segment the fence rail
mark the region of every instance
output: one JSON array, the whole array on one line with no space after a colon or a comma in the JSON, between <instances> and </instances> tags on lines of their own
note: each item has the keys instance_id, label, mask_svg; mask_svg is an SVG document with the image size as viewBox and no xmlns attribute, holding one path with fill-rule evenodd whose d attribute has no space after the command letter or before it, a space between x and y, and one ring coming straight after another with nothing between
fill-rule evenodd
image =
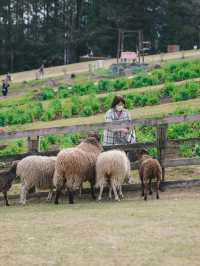
<instances>
[{"instance_id":1,"label":"fence rail","mask_svg":"<svg viewBox=\"0 0 200 266\"><path fill-rule=\"evenodd\" d=\"M32 137L43 136L51 134L60 134L78 132L86 132L101 129L107 129L112 127L114 129L121 127L134 126L150 125L155 126L163 125L163 124L167 125L172 123L191 122L197 121L200 120L200 114L194 114L192 115L170 116L168 116L161 118L134 119L129 121L104 122L102 123L90 124L76 125L70 126L56 127L37 129L20 131L16 131L1 133L0 136L0 140L3 139L12 139L28 137Z\"/></svg>"},{"instance_id":2,"label":"fence rail","mask_svg":"<svg viewBox=\"0 0 200 266\"><path fill-rule=\"evenodd\" d=\"M155 147L157 148L158 158L161 164L163 171L163 181L165 174L165 167L171 167L187 165L200 165L200 158L178 158L174 159L166 157L166 150L170 148L178 147L179 145L186 144L191 145L196 144L200 144L200 138L179 139L171 140L167 140L167 132L168 124L174 123L189 122L200 121L200 114L195 114L191 115L167 116L166 117L160 118L135 119L128 121L120 121L108 123L104 123L88 124L69 126L48 128L29 130L8 132L0 134L0 139L5 139L28 138L28 152L24 154L11 155L5 156L0 156L0 161L6 162L10 162L14 160L19 160L29 155L36 154L50 156L55 155L60 151L39 152L39 137L51 134L60 134L76 132L87 132L96 130L100 129L104 129L113 128L111 129L121 128L129 126L149 125L156 126L156 141L154 142L138 143L134 144L124 145L104 146L104 150L109 150L114 148L123 150L127 152L135 152L142 148L150 148ZM132 168L134 169L138 167L136 162L132 162Z\"/></svg>"}]
</instances>

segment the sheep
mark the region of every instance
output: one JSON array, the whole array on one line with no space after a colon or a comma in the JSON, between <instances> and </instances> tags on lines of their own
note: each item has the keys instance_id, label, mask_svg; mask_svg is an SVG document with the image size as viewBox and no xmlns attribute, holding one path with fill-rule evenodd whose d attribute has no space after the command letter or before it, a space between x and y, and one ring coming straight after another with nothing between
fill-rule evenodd
<instances>
[{"instance_id":1,"label":"sheep","mask_svg":"<svg viewBox=\"0 0 200 266\"><path fill-rule=\"evenodd\" d=\"M139 165L140 163L139 170L139 175L141 180L142 188L142 195L144 198L144 200L147 200L147 196L148 180L149 182L149 193L151 196L152 192L151 183L154 178L156 179L156 196L158 200L159 198L159 191L160 183L162 175L162 169L158 160L152 158L148 155L148 151L146 149L142 149L139 156Z\"/></svg>"},{"instance_id":2,"label":"sheep","mask_svg":"<svg viewBox=\"0 0 200 266\"><path fill-rule=\"evenodd\" d=\"M130 162L125 152L124 151L116 150L112 150L101 153L98 157L96 165L96 187L100 187L100 191L98 199L101 202L104 185L108 184L109 186L109 198L110 200L112 196L111 194L112 190L113 190L115 198L116 201L120 201L120 199L117 192L117 187L119 190L119 194L121 198L123 198L122 187L122 185L126 178L129 178L130 174Z\"/></svg>"},{"instance_id":3,"label":"sheep","mask_svg":"<svg viewBox=\"0 0 200 266\"><path fill-rule=\"evenodd\" d=\"M50 189L50 191L47 198L48 201L51 200L53 193L53 176L55 168L56 157L52 156L53 157L41 156L34 155L32 156L28 156L23 159L18 163L17 168L16 174L21 180L21 186L20 203L24 205L26 204L26 198L27 194L31 188L36 187L36 189Z\"/></svg>"},{"instance_id":4,"label":"sheep","mask_svg":"<svg viewBox=\"0 0 200 266\"><path fill-rule=\"evenodd\" d=\"M11 167L8 171L4 172L2 176L0 176L0 192L2 192L4 196L4 201L6 206L9 206L7 195L8 190L11 188L14 177L15 179L16 173L17 161L14 161L11 166Z\"/></svg>"},{"instance_id":5,"label":"sheep","mask_svg":"<svg viewBox=\"0 0 200 266\"><path fill-rule=\"evenodd\" d=\"M90 135L87 139L81 142L78 146L73 148L69 150L64 150L60 151L57 157L55 169L54 179L53 179L56 190L55 204L58 204L58 201L62 188L66 188L69 193L69 204L74 204L74 191L82 187L83 182L89 181L91 186L91 190L92 198L95 199L94 187L95 183L95 167L96 161L98 156L102 150L102 147L99 142L99 137L96 135Z\"/></svg>"}]
</instances>

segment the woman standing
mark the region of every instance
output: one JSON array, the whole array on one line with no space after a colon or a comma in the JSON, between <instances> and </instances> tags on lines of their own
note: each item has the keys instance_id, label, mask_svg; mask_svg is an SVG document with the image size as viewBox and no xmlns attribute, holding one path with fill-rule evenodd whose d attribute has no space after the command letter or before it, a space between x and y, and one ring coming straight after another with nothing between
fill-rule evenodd
<instances>
[{"instance_id":1,"label":"woman standing","mask_svg":"<svg viewBox=\"0 0 200 266\"><path fill-rule=\"evenodd\" d=\"M107 111L106 116L106 122L119 121L126 121L131 119L130 114L126 108L125 101L123 97L121 96L115 96L112 103L111 108L111 109ZM117 129L106 129L104 132L104 145L128 144L129 143L128 138L129 140L129 127L125 128Z\"/></svg>"}]
</instances>

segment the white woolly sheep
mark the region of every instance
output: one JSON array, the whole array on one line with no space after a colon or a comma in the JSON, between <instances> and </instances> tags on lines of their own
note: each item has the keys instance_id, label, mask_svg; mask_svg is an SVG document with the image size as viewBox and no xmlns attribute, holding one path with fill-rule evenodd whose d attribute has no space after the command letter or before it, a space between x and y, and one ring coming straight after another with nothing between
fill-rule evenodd
<instances>
[{"instance_id":1,"label":"white woolly sheep","mask_svg":"<svg viewBox=\"0 0 200 266\"><path fill-rule=\"evenodd\" d=\"M39 156L35 155L34 156L30 156L26 157L19 162L17 166L16 175L20 177L21 181L21 188L20 203L25 205L26 203L26 197L28 192L31 188L35 187L38 189L50 189L50 191L48 195L47 200L51 200L53 193L53 176L55 168L56 157Z\"/></svg>"},{"instance_id":2,"label":"white woolly sheep","mask_svg":"<svg viewBox=\"0 0 200 266\"><path fill-rule=\"evenodd\" d=\"M59 153L57 157L54 178L54 184L56 188L55 204L58 204L58 201L60 193L63 188L67 189L69 193L69 203L72 204L74 203L74 194L73 196L75 190L80 188L85 181L89 181L91 185L91 190L92 196L95 200L94 188L95 182L95 166L97 158L100 153L102 148L97 137L93 137L91 136L82 142L76 147L69 150L63 150Z\"/></svg>"},{"instance_id":3,"label":"white woolly sheep","mask_svg":"<svg viewBox=\"0 0 200 266\"><path fill-rule=\"evenodd\" d=\"M112 190L113 190L116 202L120 200L117 191L117 189L119 189L119 193L122 198L123 198L122 187L123 181L124 183L125 178L129 178L130 174L130 162L126 155L124 151L116 150L112 150L101 153L98 157L96 165L96 187L100 187L100 191L98 199L99 201L102 199L102 195L105 184L109 185L109 197L111 200L111 194Z\"/></svg>"}]
</instances>

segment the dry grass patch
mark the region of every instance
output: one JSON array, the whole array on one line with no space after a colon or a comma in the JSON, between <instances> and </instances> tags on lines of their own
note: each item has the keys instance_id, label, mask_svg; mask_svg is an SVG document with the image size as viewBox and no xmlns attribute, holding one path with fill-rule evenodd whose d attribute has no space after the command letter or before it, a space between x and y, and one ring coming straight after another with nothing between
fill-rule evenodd
<instances>
[{"instance_id":1,"label":"dry grass patch","mask_svg":"<svg viewBox=\"0 0 200 266\"><path fill-rule=\"evenodd\" d=\"M38 203L34 202L25 207L15 206L7 208L0 207L0 265L97 265L190 265L199 265L200 255L200 226L199 222L200 218L199 206L200 202L200 188L187 191L182 190L167 192L161 194L161 200L151 200L144 202L139 195L131 193L127 195L125 200L119 203L107 202L100 204L84 199L77 201L74 206L63 204L56 206L52 204Z\"/></svg>"}]
</instances>

